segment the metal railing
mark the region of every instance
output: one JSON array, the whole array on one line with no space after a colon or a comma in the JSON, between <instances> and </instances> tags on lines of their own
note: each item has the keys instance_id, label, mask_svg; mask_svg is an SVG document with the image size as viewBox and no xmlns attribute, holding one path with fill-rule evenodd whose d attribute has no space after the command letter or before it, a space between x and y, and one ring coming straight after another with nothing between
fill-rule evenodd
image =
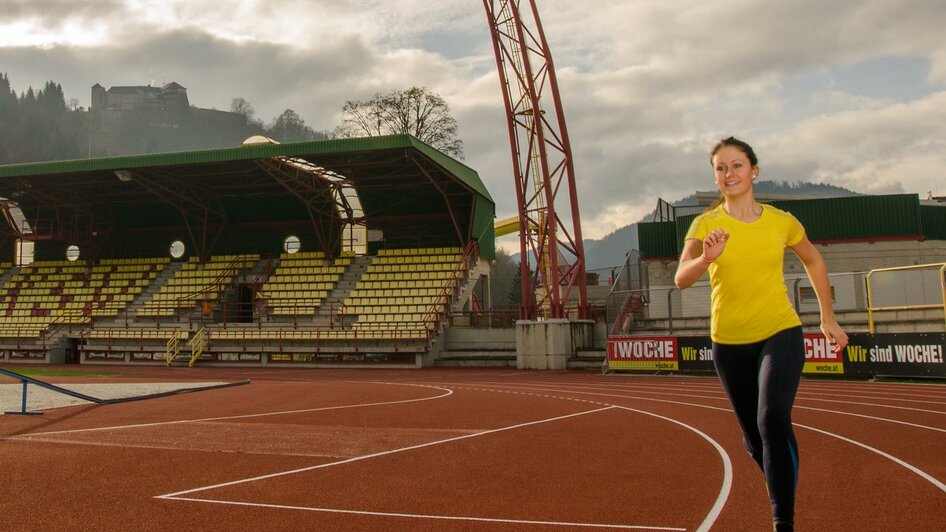
<instances>
[{"instance_id":1,"label":"metal railing","mask_svg":"<svg viewBox=\"0 0 946 532\"><path fill-rule=\"evenodd\" d=\"M205 327L201 327L187 342L187 344L191 350L191 356L188 362L188 367L193 367L199 357L203 354L205 342L206 331Z\"/></svg>"},{"instance_id":2,"label":"metal railing","mask_svg":"<svg viewBox=\"0 0 946 532\"><path fill-rule=\"evenodd\" d=\"M476 241L471 241L464 250L461 259L456 265L450 275L449 281L445 283L440 292L424 314L423 321L427 336L428 345L439 328L442 317L449 309L451 303L477 263L479 256L479 249Z\"/></svg>"},{"instance_id":3,"label":"metal railing","mask_svg":"<svg viewBox=\"0 0 946 532\"><path fill-rule=\"evenodd\" d=\"M660 327L672 334L681 321L689 318L706 319L710 317L711 288L708 282L701 281L684 290L669 286L622 290L615 289L610 294L607 303L608 321L612 335L626 333L635 328L635 322L665 320L666 324ZM868 301L866 283L867 272L848 272L829 275L833 305L835 312L868 311ZM805 273L791 273L786 275L786 287L789 299L798 313L819 312L817 297Z\"/></svg>"},{"instance_id":4,"label":"metal railing","mask_svg":"<svg viewBox=\"0 0 946 532\"><path fill-rule=\"evenodd\" d=\"M249 384L250 379L228 383L197 386L141 395L126 396L106 399L94 397L61 387L23 374L0 368L0 375L6 376L19 380L22 384L21 411L6 411L5 414L35 415L41 415L43 411L28 411L27 406L27 385L32 384L48 390L96 404L113 404L164 397L185 393L192 393L202 391L218 389Z\"/></svg>"},{"instance_id":5,"label":"metal railing","mask_svg":"<svg viewBox=\"0 0 946 532\"><path fill-rule=\"evenodd\" d=\"M180 343L182 339L182 334L179 329L175 329L170 339L167 340L166 345L166 365L170 366L173 360L176 359L180 352Z\"/></svg>"},{"instance_id":6,"label":"metal railing","mask_svg":"<svg viewBox=\"0 0 946 532\"><path fill-rule=\"evenodd\" d=\"M870 270L866 277L867 303L869 331L875 333L875 324L874 313L881 312L936 309L943 309L944 327L946 327L946 263L927 264Z\"/></svg>"}]
</instances>

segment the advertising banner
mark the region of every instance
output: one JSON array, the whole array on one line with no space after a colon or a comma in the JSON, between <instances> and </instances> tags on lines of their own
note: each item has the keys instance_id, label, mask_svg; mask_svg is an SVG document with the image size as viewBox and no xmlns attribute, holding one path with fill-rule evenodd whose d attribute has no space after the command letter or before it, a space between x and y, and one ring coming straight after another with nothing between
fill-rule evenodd
<instances>
[{"instance_id":1,"label":"advertising banner","mask_svg":"<svg viewBox=\"0 0 946 532\"><path fill-rule=\"evenodd\" d=\"M844 366L843 353L835 352L833 347L823 335L819 333L805 333L804 337L805 363L803 369L803 374L825 374L844 375Z\"/></svg>"},{"instance_id":2,"label":"advertising banner","mask_svg":"<svg viewBox=\"0 0 946 532\"><path fill-rule=\"evenodd\" d=\"M849 346L841 353L836 353L821 333L805 333L804 338L805 361L803 373L807 375L828 375L862 377L884 376L907 377L946 377L946 334L942 333L849 333ZM608 338L608 366L613 370L714 372L712 342L708 336L626 336Z\"/></svg>"},{"instance_id":3,"label":"advertising banner","mask_svg":"<svg viewBox=\"0 0 946 532\"><path fill-rule=\"evenodd\" d=\"M608 343L608 358L610 369L625 370L675 371L679 370L679 361L677 353L677 337L666 336L668 337L610 337Z\"/></svg>"},{"instance_id":4,"label":"advertising banner","mask_svg":"<svg viewBox=\"0 0 946 532\"><path fill-rule=\"evenodd\" d=\"M711 339L707 336L682 336L678 338L678 343L680 354L680 371L707 372L715 372L712 345Z\"/></svg>"},{"instance_id":5,"label":"advertising banner","mask_svg":"<svg viewBox=\"0 0 946 532\"><path fill-rule=\"evenodd\" d=\"M946 377L946 364L944 364L944 346L946 346L946 333L895 333L877 334L855 333L850 335L850 341L845 351L846 364L851 374L865 376L933 376Z\"/></svg>"}]
</instances>

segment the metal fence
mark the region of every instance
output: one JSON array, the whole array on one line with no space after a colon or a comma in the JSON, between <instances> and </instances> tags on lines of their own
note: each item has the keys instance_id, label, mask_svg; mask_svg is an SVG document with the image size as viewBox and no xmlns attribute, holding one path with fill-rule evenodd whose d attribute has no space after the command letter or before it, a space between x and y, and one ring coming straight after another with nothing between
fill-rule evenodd
<instances>
[{"instance_id":1,"label":"metal fence","mask_svg":"<svg viewBox=\"0 0 946 532\"><path fill-rule=\"evenodd\" d=\"M592 319L607 322L611 336L631 332L636 322L647 320L668 320L665 329L672 333L675 321L690 318L709 319L711 287L708 282L699 282L684 290L668 285L646 287L646 271L636 250L627 253L623 264L618 267L595 269L598 286L611 285L603 305L591 304ZM946 321L946 263L874 270L870 272L829 273L829 278L833 307L836 312L881 312L891 310L943 308ZM454 312L451 319L454 325L478 328L512 327L518 317L518 307L506 305L494 305L478 312ZM785 273L786 293L798 313L812 313L820 311L817 297L806 273Z\"/></svg>"},{"instance_id":2,"label":"metal fence","mask_svg":"<svg viewBox=\"0 0 946 532\"><path fill-rule=\"evenodd\" d=\"M660 286L623 290L613 290L608 299L608 321L612 335L630 332L636 320L668 320L669 329L673 330L673 319L708 318L710 314L710 300L711 288L708 282L699 282L684 290L671 286ZM835 311L867 311L866 272L829 274L833 304ZM787 274L786 279L786 289L790 300L798 313L817 312L819 308L817 297L806 274Z\"/></svg>"},{"instance_id":3,"label":"metal fence","mask_svg":"<svg viewBox=\"0 0 946 532\"><path fill-rule=\"evenodd\" d=\"M605 301L605 308L606 320L612 335L620 331L615 328L636 317L643 317L642 313L647 302L647 295L643 289L643 270L640 253L632 249L626 256L623 264L617 274L612 276L611 289Z\"/></svg>"},{"instance_id":4,"label":"metal fence","mask_svg":"<svg viewBox=\"0 0 946 532\"><path fill-rule=\"evenodd\" d=\"M946 323L946 263L929 264L872 270L867 276L866 283L870 330L873 334L875 329L874 316L876 312L933 309L943 309L944 323Z\"/></svg>"}]
</instances>

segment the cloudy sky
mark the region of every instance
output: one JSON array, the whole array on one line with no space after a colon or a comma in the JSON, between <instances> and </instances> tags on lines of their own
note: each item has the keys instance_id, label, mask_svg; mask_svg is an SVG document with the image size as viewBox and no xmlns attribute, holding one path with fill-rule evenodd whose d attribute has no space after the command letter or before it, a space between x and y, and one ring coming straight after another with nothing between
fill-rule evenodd
<instances>
[{"instance_id":1,"label":"cloudy sky","mask_svg":"<svg viewBox=\"0 0 946 532\"><path fill-rule=\"evenodd\" d=\"M733 134L755 145L764 180L828 182L865 193L946 193L946 2L938 0L538 0L538 4L554 59L575 159L583 231L586 238L599 238L644 216L661 197L671 202L698 190L714 189L706 152L716 139ZM458 122L468 164L478 171L497 202L498 217L515 215L514 188L501 95L482 1L469 0L0 0L0 67L18 92L51 79L61 84L67 96L88 107L91 86L163 84L174 80L187 88L191 104L227 110L233 97L245 97L265 122L291 107L314 129L333 129L344 101L417 85L444 96Z\"/></svg>"}]
</instances>

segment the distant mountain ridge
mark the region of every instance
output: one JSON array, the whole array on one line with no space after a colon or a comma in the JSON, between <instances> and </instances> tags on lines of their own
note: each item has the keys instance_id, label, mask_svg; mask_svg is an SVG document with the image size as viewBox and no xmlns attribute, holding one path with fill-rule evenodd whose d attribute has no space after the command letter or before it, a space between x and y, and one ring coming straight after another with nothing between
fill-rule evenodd
<instances>
[{"instance_id":1,"label":"distant mountain ridge","mask_svg":"<svg viewBox=\"0 0 946 532\"><path fill-rule=\"evenodd\" d=\"M635 223L620 228L598 240L583 239L586 266L586 270L607 269L621 266L628 251L632 249L639 249L638 235ZM863 195L854 191L828 184L801 182L793 182L759 181L754 186L754 192L758 195L777 195L814 197L839 197ZM675 206L693 206L698 204L696 193L671 203ZM654 210L638 222L649 222L654 218Z\"/></svg>"}]
</instances>

